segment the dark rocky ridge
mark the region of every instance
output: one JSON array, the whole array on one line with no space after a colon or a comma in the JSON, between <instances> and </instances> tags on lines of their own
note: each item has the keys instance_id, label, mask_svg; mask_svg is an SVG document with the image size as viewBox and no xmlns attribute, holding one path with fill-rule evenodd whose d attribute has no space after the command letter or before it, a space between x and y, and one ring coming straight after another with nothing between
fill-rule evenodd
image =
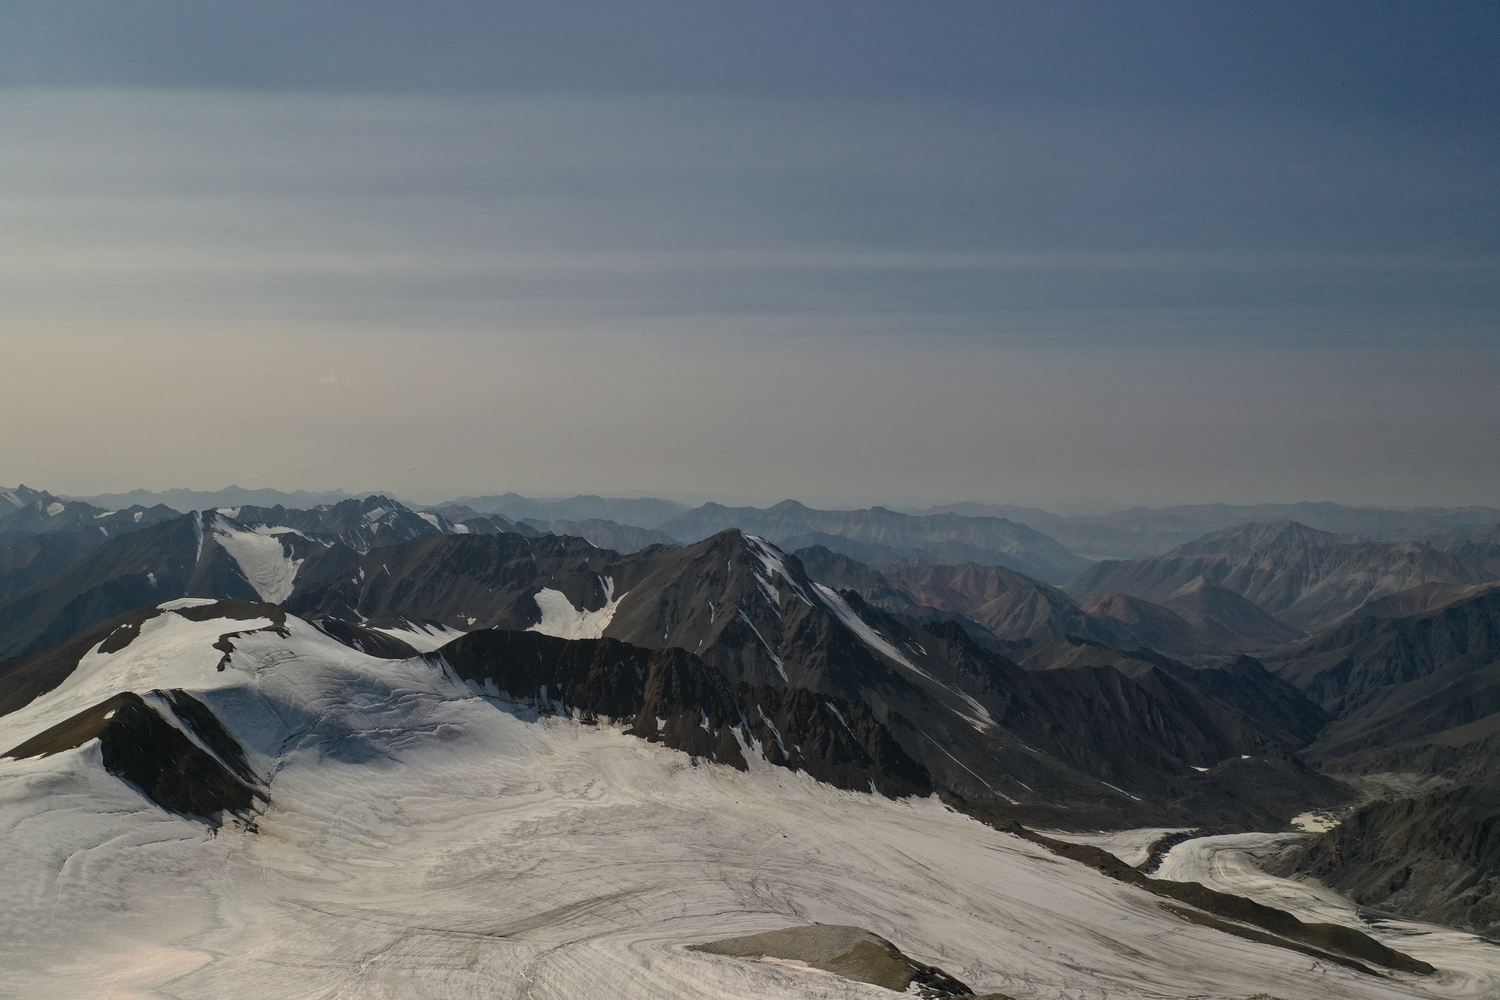
<instances>
[{"instance_id":1,"label":"dark rocky ridge","mask_svg":"<svg viewBox=\"0 0 1500 1000\"><path fill-rule=\"evenodd\" d=\"M1390 948L1358 930L1336 924L1303 921L1289 912L1244 897L1208 888L1198 882L1182 882L1154 878L1095 845L1071 843L1047 837L1014 822L980 814L978 819L1044 847L1062 857L1088 865L1106 876L1188 906L1190 910L1168 905L1168 909L1189 920L1247 938L1273 944L1370 972L1366 962L1397 971L1426 975L1437 971L1429 964Z\"/></svg>"},{"instance_id":2,"label":"dark rocky ridge","mask_svg":"<svg viewBox=\"0 0 1500 1000\"><path fill-rule=\"evenodd\" d=\"M22 759L59 753L97 739L105 769L138 789L146 798L167 810L220 825L228 814L249 825L255 812L268 802L263 783L251 770L244 751L204 704L184 691L152 692L151 702L132 692L121 693L60 723L5 752L4 757ZM162 716L168 710L202 742L207 752Z\"/></svg>"},{"instance_id":3,"label":"dark rocky ridge","mask_svg":"<svg viewBox=\"0 0 1500 1000\"><path fill-rule=\"evenodd\" d=\"M1372 802L1334 828L1280 858L1277 871L1312 875L1369 906L1465 927L1492 935L1500 933L1500 727L1500 591L1484 587L1448 605L1394 618L1388 612L1431 600L1430 587L1408 600L1400 595L1366 612L1357 612L1317 636L1278 652L1268 662L1277 673L1302 688L1338 715L1304 754L1326 770L1370 775L1397 774L1409 782L1442 783L1443 790L1423 796Z\"/></svg>"},{"instance_id":4,"label":"dark rocky ridge","mask_svg":"<svg viewBox=\"0 0 1500 1000\"><path fill-rule=\"evenodd\" d=\"M213 541L212 532L203 528L202 515L190 514L112 539L81 561L45 583L0 601L0 658L42 649L132 609L182 597L197 597L259 601L259 596L234 559Z\"/></svg>"},{"instance_id":5,"label":"dark rocky ridge","mask_svg":"<svg viewBox=\"0 0 1500 1000\"><path fill-rule=\"evenodd\" d=\"M152 508L136 507L111 511L76 502L62 503L49 494L26 490L26 495L36 497L30 503L0 516L0 599L33 587L62 572L104 545L111 539L180 516L176 511L161 505Z\"/></svg>"},{"instance_id":6,"label":"dark rocky ridge","mask_svg":"<svg viewBox=\"0 0 1500 1000\"><path fill-rule=\"evenodd\" d=\"M744 747L755 748L771 763L808 773L838 787L895 796L931 793L929 774L902 750L864 705L807 692L732 684L702 661L678 648L649 650L612 639L566 640L533 632L486 629L455 640L431 655L448 664L459 677L480 687L547 708L557 706L590 722L605 718L628 723L627 732L708 760L745 769Z\"/></svg>"},{"instance_id":7,"label":"dark rocky ridge","mask_svg":"<svg viewBox=\"0 0 1500 1000\"><path fill-rule=\"evenodd\" d=\"M1399 617L1356 613L1337 625L1305 641L1271 654L1265 661L1282 676L1296 684L1330 710L1345 714L1368 702L1375 692L1391 685L1421 680L1455 664L1485 664L1500 660L1500 590L1493 590L1436 609Z\"/></svg>"},{"instance_id":8,"label":"dark rocky ridge","mask_svg":"<svg viewBox=\"0 0 1500 1000\"><path fill-rule=\"evenodd\" d=\"M1308 808L1346 800L1350 790L1301 766L1245 707L1275 690L1268 713L1290 691L1267 676L1256 686L1237 676L1239 708L1190 682L1196 673L1178 663L1128 675L1116 659L1037 673L978 644L955 622L931 622L915 631L848 592L841 598L817 591L797 560L730 530L689 547L656 547L625 556L596 549L579 540L547 537L430 538L371 553L338 578L295 595L291 607L309 617L364 618L380 626L430 620L460 628L526 629L541 615L533 596L541 586L560 590L577 609L600 609L610 583L618 603L604 635L648 649L687 649L736 687L805 692L843 704L864 704L900 747L938 782L968 800L1000 803L1038 821L1072 823L1204 823L1241 827L1282 821ZM1267 773L1240 796L1227 778L1243 764ZM852 622L883 637L896 659L878 652L855 632Z\"/></svg>"}]
</instances>

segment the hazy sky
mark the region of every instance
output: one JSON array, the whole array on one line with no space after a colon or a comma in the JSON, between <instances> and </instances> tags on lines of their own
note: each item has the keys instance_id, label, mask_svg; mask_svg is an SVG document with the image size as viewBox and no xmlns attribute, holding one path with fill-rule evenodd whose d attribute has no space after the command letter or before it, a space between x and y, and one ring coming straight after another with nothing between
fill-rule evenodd
<instances>
[{"instance_id":1,"label":"hazy sky","mask_svg":"<svg viewBox=\"0 0 1500 1000\"><path fill-rule=\"evenodd\" d=\"M973 499L1046 505L1321 499L1358 503L1500 503L1500 6L1493 3L709 3L48 3L6 5L0 35L0 479L79 494L143 487L385 488L420 499L479 492L643 492L763 500Z\"/></svg>"}]
</instances>

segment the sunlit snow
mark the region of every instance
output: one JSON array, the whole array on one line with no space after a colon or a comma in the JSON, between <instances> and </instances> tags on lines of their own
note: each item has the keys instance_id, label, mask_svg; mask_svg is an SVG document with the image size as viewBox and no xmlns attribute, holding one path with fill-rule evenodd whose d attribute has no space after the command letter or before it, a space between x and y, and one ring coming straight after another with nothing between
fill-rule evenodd
<instances>
[{"instance_id":1,"label":"sunlit snow","mask_svg":"<svg viewBox=\"0 0 1500 1000\"><path fill-rule=\"evenodd\" d=\"M1500 986L1493 947L1441 931L1423 935L1377 925L1373 933L1444 968L1437 977L1372 976L1180 920L1152 896L949 810L935 799L897 801L835 789L752 756L749 773L700 762L607 725L586 725L477 695L433 661L386 661L350 650L292 616L287 639L271 631L239 636L228 668L218 672L217 634L267 624L229 620L193 622L171 612L147 622L136 639L115 654L93 654L57 691L0 720L0 743L10 747L114 691L186 687L211 706L270 780L271 804L252 835L229 826L212 836L202 824L165 813L102 769L97 743L42 759L0 762L0 992L42 1000L83 997L638 998L826 998L875 1000L890 993L788 963L753 962L692 952L689 944L811 922L862 925L975 987L1021 998L1137 1000L1192 997L1238 1000L1260 992L1286 1000L1493 997Z\"/></svg>"},{"instance_id":2,"label":"sunlit snow","mask_svg":"<svg viewBox=\"0 0 1500 1000\"><path fill-rule=\"evenodd\" d=\"M279 535L241 529L222 518L216 518L213 533L214 540L235 560L247 580L262 600L271 603L280 603L290 596L294 588L295 576L302 563L302 559L294 559L287 554Z\"/></svg>"},{"instance_id":3,"label":"sunlit snow","mask_svg":"<svg viewBox=\"0 0 1500 1000\"><path fill-rule=\"evenodd\" d=\"M111 691L187 687L213 707L270 781L271 804L253 835L228 827L211 836L202 824L165 813L101 769L97 743L41 759L0 763L0 992L42 1000L83 997L638 998L826 998L875 1000L890 993L788 963L753 962L692 952L689 944L811 922L862 925L984 991L1026 998L1239 1000L1261 992L1285 1000L1493 997L1500 986L1492 947L1455 935L1373 932L1444 969L1438 977L1372 976L1186 922L1165 910L1157 898L951 811L934 799L897 801L831 788L753 757L749 773L700 762L607 725L585 725L476 695L433 661L385 661L350 650L293 617L288 639L269 631L239 637L229 667L217 672L216 635L265 623L187 620L170 613L150 621L124 650L91 658L51 697L0 719L0 741L10 747Z\"/></svg>"},{"instance_id":4,"label":"sunlit snow","mask_svg":"<svg viewBox=\"0 0 1500 1000\"><path fill-rule=\"evenodd\" d=\"M605 604L595 611L585 611L575 608L563 593L551 588L543 588L533 596L542 614L542 619L527 630L569 639L601 638L624 595L614 596L614 581L612 577L604 577Z\"/></svg>"}]
</instances>

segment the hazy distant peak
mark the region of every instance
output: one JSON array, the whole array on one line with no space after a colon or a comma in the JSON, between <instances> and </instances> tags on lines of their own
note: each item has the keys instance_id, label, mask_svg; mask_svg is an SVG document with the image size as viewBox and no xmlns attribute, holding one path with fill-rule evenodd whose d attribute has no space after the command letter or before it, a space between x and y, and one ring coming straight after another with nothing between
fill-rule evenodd
<instances>
[{"instance_id":1,"label":"hazy distant peak","mask_svg":"<svg viewBox=\"0 0 1500 1000\"><path fill-rule=\"evenodd\" d=\"M1358 542L1357 536L1336 534L1317 530L1289 518L1271 522L1250 522L1214 532L1175 548L1168 555L1176 556L1225 554L1276 549L1286 550L1327 547Z\"/></svg>"}]
</instances>

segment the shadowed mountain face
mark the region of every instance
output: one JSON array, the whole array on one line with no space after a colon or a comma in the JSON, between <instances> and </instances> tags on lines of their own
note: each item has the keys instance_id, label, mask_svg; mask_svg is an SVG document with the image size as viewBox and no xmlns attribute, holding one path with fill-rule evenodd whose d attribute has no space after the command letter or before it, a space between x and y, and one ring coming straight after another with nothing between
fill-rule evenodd
<instances>
[{"instance_id":1,"label":"shadowed mountain face","mask_svg":"<svg viewBox=\"0 0 1500 1000\"><path fill-rule=\"evenodd\" d=\"M453 641L433 655L480 689L535 704L561 707L590 721L606 718L629 724L626 732L707 759L746 770L745 751L758 746L771 763L808 773L838 787L864 791L873 789L890 796L931 794L932 786L927 771L905 754L863 703L818 697L810 692L729 684L723 674L679 648L649 650L611 639L567 640L531 631L482 630Z\"/></svg>"},{"instance_id":2,"label":"shadowed mountain face","mask_svg":"<svg viewBox=\"0 0 1500 1000\"><path fill-rule=\"evenodd\" d=\"M1290 627L1310 631L1325 626L1363 603L1428 583L1475 585L1500 579L1500 548L1464 544L1442 549L1426 543L1360 543L1288 522L1265 525L1246 525L1210 535L1160 556L1097 564L1065 589L1076 598L1084 601L1106 593L1122 593L1165 604L1184 587L1200 578L1249 600Z\"/></svg>"},{"instance_id":3,"label":"shadowed mountain face","mask_svg":"<svg viewBox=\"0 0 1500 1000\"><path fill-rule=\"evenodd\" d=\"M1083 611L1091 617L1115 623L1121 632L1136 640L1128 645L1145 647L1180 656L1202 656L1216 651L1216 646L1208 641L1198 628L1168 607L1123 594L1108 594L1096 598L1083 606Z\"/></svg>"},{"instance_id":4,"label":"shadowed mountain face","mask_svg":"<svg viewBox=\"0 0 1500 1000\"><path fill-rule=\"evenodd\" d=\"M1199 635L1212 646L1219 649L1244 650L1261 650L1295 641L1303 637L1302 631L1282 622L1252 602L1228 589L1199 576L1180 587L1163 601L1163 606L1174 611L1195 628Z\"/></svg>"},{"instance_id":5,"label":"shadowed mountain face","mask_svg":"<svg viewBox=\"0 0 1500 1000\"><path fill-rule=\"evenodd\" d=\"M661 524L660 529L683 542L696 541L731 527L764 537L788 551L816 543L866 562L889 562L908 557L931 562L976 563L1008 567L1043 581L1062 583L1079 575L1089 564L1050 537L1024 525L999 518L969 518L949 513L918 517L877 507L856 511L822 511L788 500L769 508L732 508L710 503Z\"/></svg>"},{"instance_id":6,"label":"shadowed mountain face","mask_svg":"<svg viewBox=\"0 0 1500 1000\"><path fill-rule=\"evenodd\" d=\"M0 521L0 600L49 580L105 545L113 538L152 526L181 515L164 507L150 509L133 508L112 513L102 511L79 523L54 523L39 531L22 531L8 518ZM28 511L20 511L16 516L24 516Z\"/></svg>"},{"instance_id":7,"label":"shadowed mountain face","mask_svg":"<svg viewBox=\"0 0 1500 1000\"><path fill-rule=\"evenodd\" d=\"M1330 766L1362 771L1407 771L1463 774L1478 768L1500 769L1500 757L1493 755L1500 733L1500 591L1491 590L1433 611L1396 618L1358 613L1320 634L1266 658L1269 668L1295 685L1337 717L1312 751Z\"/></svg>"}]
</instances>

